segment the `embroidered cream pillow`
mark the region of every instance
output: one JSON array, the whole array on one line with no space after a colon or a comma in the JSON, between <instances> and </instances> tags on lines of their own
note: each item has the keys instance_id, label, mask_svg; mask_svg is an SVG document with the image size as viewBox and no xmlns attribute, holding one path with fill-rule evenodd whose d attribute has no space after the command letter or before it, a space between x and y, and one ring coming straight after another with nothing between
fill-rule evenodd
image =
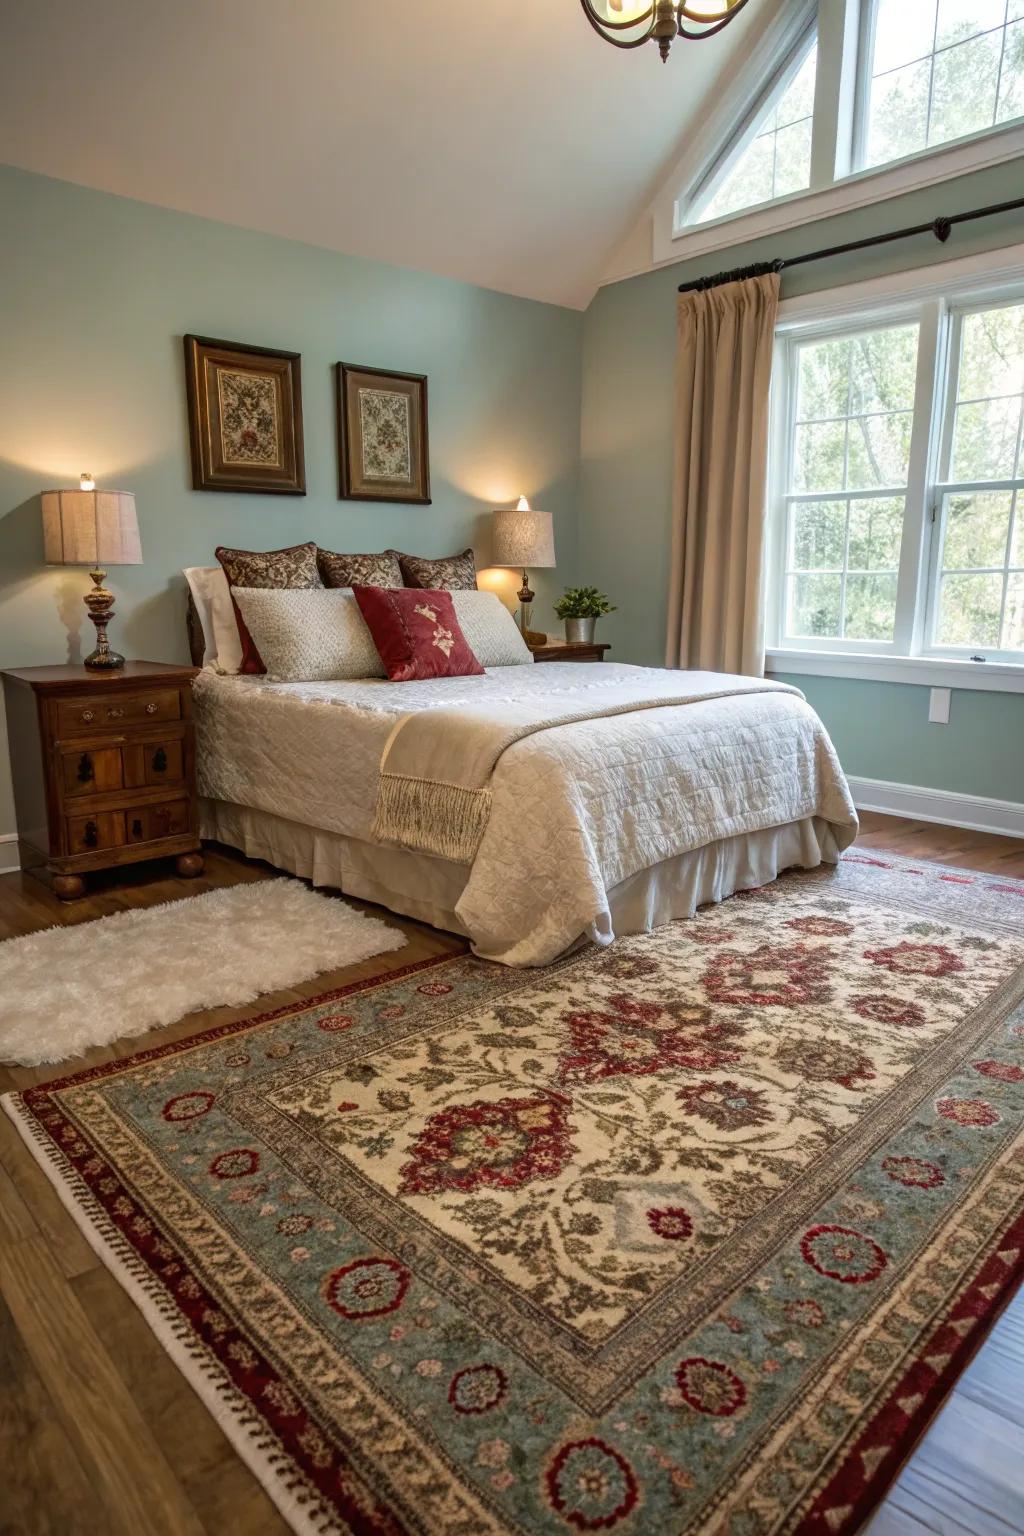
<instances>
[{"instance_id":1,"label":"embroidered cream pillow","mask_svg":"<svg viewBox=\"0 0 1024 1536\"><path fill-rule=\"evenodd\" d=\"M234 587L232 592L272 681L320 681L385 677L385 669L350 588L260 589Z\"/></svg>"}]
</instances>

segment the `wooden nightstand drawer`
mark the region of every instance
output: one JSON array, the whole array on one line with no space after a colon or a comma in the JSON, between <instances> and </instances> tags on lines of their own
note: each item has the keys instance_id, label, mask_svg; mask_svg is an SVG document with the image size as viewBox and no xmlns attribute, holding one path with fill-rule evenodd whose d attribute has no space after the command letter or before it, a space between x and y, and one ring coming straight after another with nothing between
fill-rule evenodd
<instances>
[{"instance_id":1,"label":"wooden nightstand drawer","mask_svg":"<svg viewBox=\"0 0 1024 1536\"><path fill-rule=\"evenodd\" d=\"M101 811L86 815L67 818L67 840L69 853L74 854L90 853L104 849L120 848L125 842L125 814L120 811Z\"/></svg>"},{"instance_id":2,"label":"wooden nightstand drawer","mask_svg":"<svg viewBox=\"0 0 1024 1536\"><path fill-rule=\"evenodd\" d=\"M144 692L134 697L112 696L87 696L69 701L58 701L56 708L58 734L91 732L100 729L114 729L123 730L126 725L176 720L181 718L181 702L179 689Z\"/></svg>"},{"instance_id":3,"label":"wooden nightstand drawer","mask_svg":"<svg viewBox=\"0 0 1024 1536\"><path fill-rule=\"evenodd\" d=\"M154 738L127 743L123 749L124 779L125 785L132 788L164 784L178 784L184 780L184 763L183 740L179 737Z\"/></svg>"},{"instance_id":4,"label":"wooden nightstand drawer","mask_svg":"<svg viewBox=\"0 0 1024 1536\"><path fill-rule=\"evenodd\" d=\"M121 746L105 747L77 747L60 751L60 776L65 799L75 796L99 794L122 788L124 781Z\"/></svg>"},{"instance_id":5,"label":"wooden nightstand drawer","mask_svg":"<svg viewBox=\"0 0 1024 1536\"><path fill-rule=\"evenodd\" d=\"M131 808L125 812L126 838L128 843L152 842L180 836L188 832L190 824L190 809L188 799L178 800Z\"/></svg>"}]
</instances>

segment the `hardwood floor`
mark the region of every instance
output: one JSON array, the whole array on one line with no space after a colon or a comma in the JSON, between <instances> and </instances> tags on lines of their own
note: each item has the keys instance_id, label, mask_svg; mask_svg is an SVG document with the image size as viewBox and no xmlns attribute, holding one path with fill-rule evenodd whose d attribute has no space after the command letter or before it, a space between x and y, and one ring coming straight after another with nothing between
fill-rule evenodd
<instances>
[{"instance_id":1,"label":"hardwood floor","mask_svg":"<svg viewBox=\"0 0 1024 1536\"><path fill-rule=\"evenodd\" d=\"M0 1536L284 1536L286 1525L121 1289L90 1248L5 1116L0 1118ZM144 865L98 877L87 899L65 906L30 875L0 876L0 938L17 936L55 923L69 924L267 876L268 867L212 846L202 878L188 881ZM866 813L860 845L1019 878L1024 876L1024 842ZM462 950L463 940L373 909L407 934L408 946L261 999L261 1011L432 956ZM252 1005L201 1012L174 1026L87 1054L58 1068L0 1068L0 1093L91 1065L128 1056L154 1042L186 1037L255 1011Z\"/></svg>"}]
</instances>

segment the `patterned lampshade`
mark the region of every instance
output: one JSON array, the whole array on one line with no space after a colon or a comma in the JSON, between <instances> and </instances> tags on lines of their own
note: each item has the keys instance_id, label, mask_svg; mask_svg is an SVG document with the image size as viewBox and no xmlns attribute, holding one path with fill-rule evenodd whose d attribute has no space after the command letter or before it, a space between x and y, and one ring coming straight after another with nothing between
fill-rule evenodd
<instances>
[{"instance_id":1,"label":"patterned lampshade","mask_svg":"<svg viewBox=\"0 0 1024 1536\"><path fill-rule=\"evenodd\" d=\"M52 490L41 493L45 563L106 567L111 565L142 564L141 545L133 493L84 488L72 490Z\"/></svg>"},{"instance_id":2,"label":"patterned lampshade","mask_svg":"<svg viewBox=\"0 0 1024 1536\"><path fill-rule=\"evenodd\" d=\"M552 568L556 565L552 513L530 509L523 498L516 509L496 510L492 513L492 565L528 569Z\"/></svg>"}]
</instances>

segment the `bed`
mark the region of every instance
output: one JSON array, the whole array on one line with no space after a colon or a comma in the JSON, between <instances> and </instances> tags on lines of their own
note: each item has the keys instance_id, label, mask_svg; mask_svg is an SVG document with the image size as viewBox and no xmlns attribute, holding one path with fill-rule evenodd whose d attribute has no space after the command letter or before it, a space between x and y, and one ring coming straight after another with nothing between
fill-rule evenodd
<instances>
[{"instance_id":1,"label":"bed","mask_svg":"<svg viewBox=\"0 0 1024 1536\"><path fill-rule=\"evenodd\" d=\"M834 862L856 836L857 820L845 779L826 731L798 691L781 684L660 705L651 690L679 694L689 675L611 663L495 666L480 676L398 683L381 680L278 682L203 669L194 687L203 834L305 878L467 937L478 955L513 966L544 965L585 938L602 944L692 914L700 905L767 882L788 867ZM383 842L374 833L382 756L397 725L426 711L444 711L456 757L459 713L482 707L494 712L546 709L560 723L531 731L502 750L489 781L489 813L473 858L463 861ZM608 700L628 698L635 691L638 707L602 713Z\"/></svg>"}]
</instances>

